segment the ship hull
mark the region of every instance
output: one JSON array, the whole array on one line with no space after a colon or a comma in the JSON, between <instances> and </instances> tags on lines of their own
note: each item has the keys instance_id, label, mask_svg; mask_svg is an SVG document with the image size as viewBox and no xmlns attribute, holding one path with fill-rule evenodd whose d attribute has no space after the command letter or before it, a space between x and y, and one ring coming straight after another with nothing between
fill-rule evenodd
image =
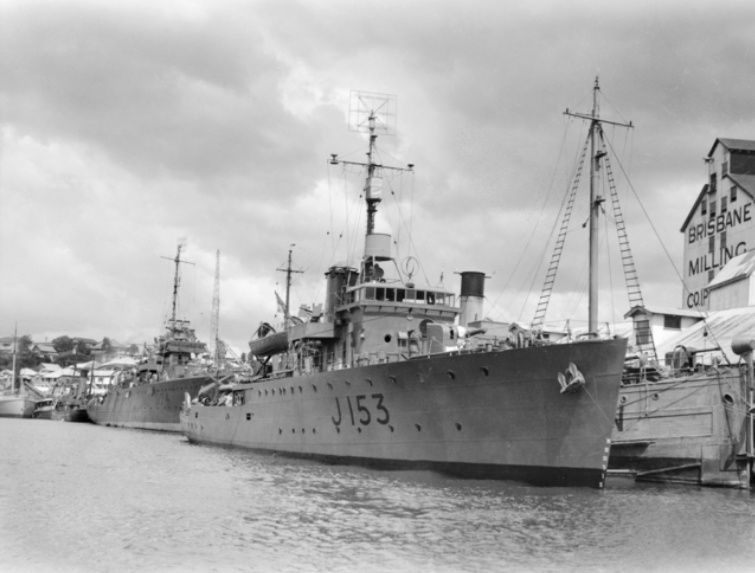
<instances>
[{"instance_id":1,"label":"ship hull","mask_svg":"<svg viewBox=\"0 0 755 573\"><path fill-rule=\"evenodd\" d=\"M0 417L31 418L37 401L24 396L0 396Z\"/></svg>"},{"instance_id":2,"label":"ship hull","mask_svg":"<svg viewBox=\"0 0 755 573\"><path fill-rule=\"evenodd\" d=\"M434 355L406 361L255 382L235 391L236 406L204 406L195 404L181 412L182 428L190 442L230 446L345 463L388 468L427 468L471 478L513 479L541 485L602 487L606 473L611 431L615 414L626 345L626 340L593 341L490 352ZM585 377L585 386L575 393L562 393L558 378L573 362Z\"/></svg>"},{"instance_id":3,"label":"ship hull","mask_svg":"<svg viewBox=\"0 0 755 573\"><path fill-rule=\"evenodd\" d=\"M130 388L112 388L101 402L93 399L87 407L87 413L93 423L107 426L177 432L181 431L179 416L185 393L195 397L201 387L212 382L212 378L205 376L179 378L148 384L137 385Z\"/></svg>"},{"instance_id":4,"label":"ship hull","mask_svg":"<svg viewBox=\"0 0 755 573\"><path fill-rule=\"evenodd\" d=\"M722 368L711 374L700 373L658 382L645 382L622 387L612 439L613 444L609 464L610 471L631 473L639 481L669 482L713 486L746 488L750 478L746 470L745 434L748 421L744 370L737 368Z\"/></svg>"},{"instance_id":5,"label":"ship hull","mask_svg":"<svg viewBox=\"0 0 755 573\"><path fill-rule=\"evenodd\" d=\"M51 411L49 418L56 421L87 423L91 421L85 406L73 404L68 404L62 405L58 404Z\"/></svg>"}]
</instances>

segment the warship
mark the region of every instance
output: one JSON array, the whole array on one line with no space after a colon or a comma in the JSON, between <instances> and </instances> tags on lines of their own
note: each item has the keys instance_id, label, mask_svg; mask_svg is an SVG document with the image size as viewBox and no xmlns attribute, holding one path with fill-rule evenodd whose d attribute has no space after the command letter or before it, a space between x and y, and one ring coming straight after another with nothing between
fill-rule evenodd
<instances>
[{"instance_id":1,"label":"warship","mask_svg":"<svg viewBox=\"0 0 755 573\"><path fill-rule=\"evenodd\" d=\"M248 346L259 364L255 375L247 382L215 388L214 397L195 399L187 395L180 415L182 429L189 442L240 448L342 464L352 464L391 469L429 469L468 478L509 479L538 485L603 487L627 343L625 339L597 340L591 337L562 344L518 337L490 336L476 324L482 319L485 274L477 271L462 272L460 295L440 287L416 285L412 277L413 260L404 260L403 269L392 253L392 236L375 230L375 217L382 198L382 177L388 169L413 170L383 166L375 160L377 132L386 133L380 110L391 97L356 92L361 108L357 123L370 135L366 163L346 162L333 155L330 163L357 165L366 172L363 193L366 202L367 220L363 257L356 265L334 265L325 272L326 292L324 305L317 305L306 322L290 315L288 306L292 268L290 250L283 327L277 330L268 323L261 324Z\"/></svg>"},{"instance_id":2,"label":"warship","mask_svg":"<svg viewBox=\"0 0 755 573\"><path fill-rule=\"evenodd\" d=\"M90 420L96 424L118 427L180 432L179 413L185 394L196 395L201 387L212 383L214 379L206 366L196 362L197 355L206 352L206 345L198 339L189 321L177 318L177 304L180 276L181 252L183 245L179 244L177 253L174 259L175 267L171 317L166 321L164 334L156 339L155 352L150 359L129 370L116 372L106 395L92 398L86 408Z\"/></svg>"}]
</instances>

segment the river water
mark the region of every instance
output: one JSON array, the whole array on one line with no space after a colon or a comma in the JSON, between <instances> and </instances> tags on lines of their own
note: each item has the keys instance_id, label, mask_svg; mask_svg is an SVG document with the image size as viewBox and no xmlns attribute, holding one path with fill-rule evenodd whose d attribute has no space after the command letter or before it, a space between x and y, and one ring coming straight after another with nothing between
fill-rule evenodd
<instances>
[{"instance_id":1,"label":"river water","mask_svg":"<svg viewBox=\"0 0 755 573\"><path fill-rule=\"evenodd\" d=\"M515 483L454 479L430 472L383 472L190 444L183 436L43 420L0 419L0 570L9 572L252 571L299 572L528 572L743 571L755 569L755 492L635 483L623 478L610 478L605 490L538 488Z\"/></svg>"}]
</instances>

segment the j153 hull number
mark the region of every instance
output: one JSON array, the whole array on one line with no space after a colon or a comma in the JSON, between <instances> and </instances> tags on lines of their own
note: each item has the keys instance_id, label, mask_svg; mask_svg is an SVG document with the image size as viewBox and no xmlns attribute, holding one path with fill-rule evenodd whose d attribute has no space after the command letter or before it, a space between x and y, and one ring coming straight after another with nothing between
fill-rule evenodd
<instances>
[{"instance_id":1,"label":"j153 hull number","mask_svg":"<svg viewBox=\"0 0 755 573\"><path fill-rule=\"evenodd\" d=\"M340 426L342 422L350 420L352 427L358 423L364 426L370 425L373 421L384 425L389 423L390 419L390 415L388 409L383 405L384 395L379 393L368 396L366 395L359 395L355 396L353 402L351 395L345 398L345 404L343 408L339 397L335 398L337 412L336 416L332 417L332 421L336 426Z\"/></svg>"}]
</instances>

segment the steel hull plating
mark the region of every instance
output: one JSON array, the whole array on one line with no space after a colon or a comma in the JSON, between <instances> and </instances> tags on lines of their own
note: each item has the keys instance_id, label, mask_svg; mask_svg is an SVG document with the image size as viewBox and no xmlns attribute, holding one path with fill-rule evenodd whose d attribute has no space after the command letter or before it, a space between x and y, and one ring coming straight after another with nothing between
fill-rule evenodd
<instances>
[{"instance_id":1,"label":"steel hull plating","mask_svg":"<svg viewBox=\"0 0 755 573\"><path fill-rule=\"evenodd\" d=\"M212 378L201 376L188 378L180 378L149 384L138 385L127 389L121 388L111 389L102 402L90 402L87 411L92 422L108 426L177 432L181 431L179 412L186 392L195 397L201 387L212 382Z\"/></svg>"},{"instance_id":2,"label":"steel hull plating","mask_svg":"<svg viewBox=\"0 0 755 573\"><path fill-rule=\"evenodd\" d=\"M622 387L613 438L613 444L609 466L613 470L623 470L636 473L637 480L684 483L728 487L746 487L749 478L740 466L745 452L746 410L744 374L735 368L723 368L716 372L669 379L661 382L633 384Z\"/></svg>"},{"instance_id":3,"label":"steel hull plating","mask_svg":"<svg viewBox=\"0 0 755 573\"><path fill-rule=\"evenodd\" d=\"M319 458L330 461L393 468L432 468L467 477L514 479L537 484L603 487L626 347L625 339L535 347L497 352L435 355L411 360L251 383L235 391L235 399L245 403L234 406L193 406L181 413L183 431L190 441ZM572 362L584 374L586 385L576 393L561 393L558 377Z\"/></svg>"}]
</instances>

